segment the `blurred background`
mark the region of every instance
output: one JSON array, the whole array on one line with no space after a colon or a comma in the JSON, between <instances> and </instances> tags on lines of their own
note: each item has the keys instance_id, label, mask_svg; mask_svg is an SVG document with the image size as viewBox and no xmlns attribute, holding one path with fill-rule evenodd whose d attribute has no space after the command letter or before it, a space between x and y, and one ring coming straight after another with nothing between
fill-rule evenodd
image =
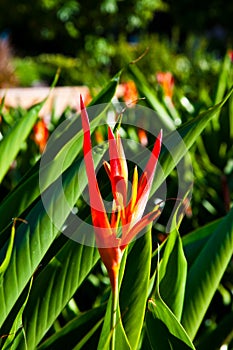
<instances>
[{"instance_id":1,"label":"blurred background","mask_svg":"<svg viewBox=\"0 0 233 350\"><path fill-rule=\"evenodd\" d=\"M149 47L149 52L139 64L148 80L153 83L155 79L155 72L159 70L170 70L176 78L177 83L181 82L183 86L194 70L196 79L200 79L198 73L207 75L210 81L218 74L218 61L232 45L233 21L232 23L233 3L229 1L223 4L221 0L198 1L182 0L174 2L170 0L126 0L79 1L73 0L36 0L32 2L25 0L0 0L0 86L23 86L50 85L58 66L62 69L58 85L88 85L93 88L100 86L126 64L139 56Z\"/></svg>"}]
</instances>

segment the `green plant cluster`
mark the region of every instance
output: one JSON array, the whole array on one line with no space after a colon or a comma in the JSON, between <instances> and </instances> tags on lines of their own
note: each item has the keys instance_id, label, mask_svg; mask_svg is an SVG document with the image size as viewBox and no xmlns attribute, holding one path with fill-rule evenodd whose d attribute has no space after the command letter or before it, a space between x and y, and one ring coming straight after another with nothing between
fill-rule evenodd
<instances>
[{"instance_id":1,"label":"green plant cluster","mask_svg":"<svg viewBox=\"0 0 233 350\"><path fill-rule=\"evenodd\" d=\"M129 245L125 252L121 265L116 329L111 330L111 290L109 280L96 248L77 243L64 235L61 228L67 223L71 208L78 207L78 213L84 222L90 222L90 209L85 204L82 194L88 183L86 176L77 176L83 160L82 143L84 133L75 126L80 121L78 112L66 111L60 119L52 118L49 127L50 134L58 127L59 131L54 138L54 155L48 164L40 164L41 158L39 150L34 141L34 128L44 101L27 110L4 110L4 99L1 106L0 177L1 186L0 221L0 340L2 349L113 349L117 350L132 349L171 349L218 349L224 344L233 349L233 261L233 210L232 206L233 172L233 132L232 63L228 52L224 59L214 63L197 56L196 65L200 64L200 74L204 67L213 80L205 81L201 74L196 77L186 58L174 55L174 67L175 85L171 105L161 88L153 79L153 74L149 77L147 72L143 73L143 58L139 63L129 64L124 71L116 75L95 95L89 106L99 106L90 122L93 135L101 120L105 120L120 79L129 78L135 82L140 97L138 103L155 111L167 127L166 144L175 145L172 161L168 148L163 147L159 160L163 173L156 173L150 196L151 197L166 178L169 197L175 197L177 189L176 167L186 156L189 150L195 177L192 200L189 207L192 215L186 215L181 223L179 214L174 214L174 221L178 222L167 236L164 229L171 210L169 200L159 222L149 227L146 234ZM122 122L124 136L138 141L137 129L125 127ZM101 163L104 149L99 146L96 166ZM190 70L180 69L178 62L183 59ZM177 132L181 136L186 148L177 143ZM76 234L84 230L81 224L73 229ZM149 148L154 144L154 138L148 134ZM59 225L55 225L48 213L54 214ZM44 166L43 188L41 186L41 166ZM109 193L105 180L100 189ZM62 174L62 189L56 186ZM66 120L66 128L59 129L59 125ZM116 338L114 345L110 340L114 331ZM43 195L48 199L44 208ZM178 80L181 70L185 76ZM62 146L60 139L68 140ZM76 63L70 60L67 67Z\"/></svg>"}]
</instances>

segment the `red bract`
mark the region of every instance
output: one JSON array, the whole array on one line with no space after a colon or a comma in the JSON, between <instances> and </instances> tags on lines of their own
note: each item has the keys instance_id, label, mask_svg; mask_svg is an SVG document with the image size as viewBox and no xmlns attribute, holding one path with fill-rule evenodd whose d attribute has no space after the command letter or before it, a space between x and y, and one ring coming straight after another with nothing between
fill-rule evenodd
<instances>
[{"instance_id":1,"label":"red bract","mask_svg":"<svg viewBox=\"0 0 233 350\"><path fill-rule=\"evenodd\" d=\"M113 290L115 290L118 272L123 252L126 246L135 238L138 233L157 217L161 213L156 209L143 217L143 215L149 196L158 158L160 153L162 138L162 130L159 134L154 146L148 162L139 180L137 168L135 165L133 176L130 200L127 200L128 186L128 171L127 164L120 136L118 132L115 137L110 127L108 129L108 134L110 162L104 162L105 168L110 180L112 189L113 199L112 211L109 219L108 218L98 184L95 172L92 151L90 128L88 116L82 98L80 98L81 113L82 125L84 133L84 140L83 145L84 155L84 159L88 181L92 221L95 232L96 242L102 259L107 269Z\"/></svg>"}]
</instances>

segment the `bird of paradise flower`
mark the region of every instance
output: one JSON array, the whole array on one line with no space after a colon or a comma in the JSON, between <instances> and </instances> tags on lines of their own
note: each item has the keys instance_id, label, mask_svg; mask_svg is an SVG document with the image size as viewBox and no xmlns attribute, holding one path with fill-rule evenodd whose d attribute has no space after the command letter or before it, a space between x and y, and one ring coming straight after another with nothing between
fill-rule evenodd
<instances>
[{"instance_id":1,"label":"bird of paradise flower","mask_svg":"<svg viewBox=\"0 0 233 350\"><path fill-rule=\"evenodd\" d=\"M81 117L84 136L83 145L84 159L88 182L92 222L94 227L96 243L102 260L107 270L110 279L113 296L113 312L114 314L117 305L118 285L118 278L120 265L124 250L128 245L137 235L141 231L150 223L157 218L160 213L157 208L143 216L144 211L148 201L157 163L161 148L162 138L162 129L156 140L148 162L140 178L138 176L137 166L135 166L133 174L130 200L127 200L128 196L128 170L127 163L119 132L117 131L115 137L112 128L108 127L109 158L109 163L105 161L104 166L110 180L113 197L112 211L109 219L108 217L100 191L95 172L93 158L89 118L81 96L80 98ZM116 319L113 315L112 327L115 326Z\"/></svg>"}]
</instances>

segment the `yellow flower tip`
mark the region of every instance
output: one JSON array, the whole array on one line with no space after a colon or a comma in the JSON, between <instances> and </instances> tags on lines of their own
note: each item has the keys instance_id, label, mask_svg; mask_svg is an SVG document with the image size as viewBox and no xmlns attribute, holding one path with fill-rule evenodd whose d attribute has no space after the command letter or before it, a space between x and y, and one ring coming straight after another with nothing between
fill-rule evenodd
<instances>
[{"instance_id":1,"label":"yellow flower tip","mask_svg":"<svg viewBox=\"0 0 233 350\"><path fill-rule=\"evenodd\" d=\"M114 229L114 232L116 236L116 231L119 225L120 220L121 216L120 206L118 209L115 202L115 201L114 199L113 204L114 208L113 209L111 217L111 228Z\"/></svg>"},{"instance_id":2,"label":"yellow flower tip","mask_svg":"<svg viewBox=\"0 0 233 350\"><path fill-rule=\"evenodd\" d=\"M109 178L110 180L111 178L111 168L110 164L106 161L104 161L103 164L105 170Z\"/></svg>"},{"instance_id":3,"label":"yellow flower tip","mask_svg":"<svg viewBox=\"0 0 233 350\"><path fill-rule=\"evenodd\" d=\"M138 182L138 173L137 166L135 166L133 175L132 188L131 200L130 211L132 212L134 207L136 203L137 198Z\"/></svg>"}]
</instances>

